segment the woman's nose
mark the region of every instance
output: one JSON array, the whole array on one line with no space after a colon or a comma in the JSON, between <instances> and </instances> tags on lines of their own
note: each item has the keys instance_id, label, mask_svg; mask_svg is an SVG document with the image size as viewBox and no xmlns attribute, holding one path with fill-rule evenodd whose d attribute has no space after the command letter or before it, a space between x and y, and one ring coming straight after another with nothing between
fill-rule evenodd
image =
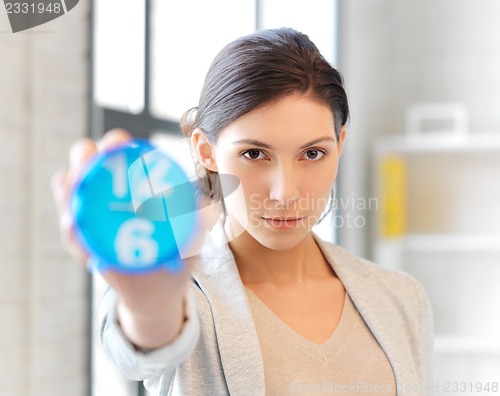
<instances>
[{"instance_id":1,"label":"woman's nose","mask_svg":"<svg viewBox=\"0 0 500 396\"><path fill-rule=\"evenodd\" d=\"M299 175L292 165L286 165L284 164L276 168L270 181L270 187L269 198L273 201L279 202L282 206L287 207L299 199Z\"/></svg>"}]
</instances>

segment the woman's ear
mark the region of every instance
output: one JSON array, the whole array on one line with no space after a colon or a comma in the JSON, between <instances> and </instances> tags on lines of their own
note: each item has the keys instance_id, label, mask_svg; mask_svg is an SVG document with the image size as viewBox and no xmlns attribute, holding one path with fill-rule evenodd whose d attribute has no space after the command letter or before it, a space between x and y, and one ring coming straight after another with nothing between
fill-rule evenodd
<instances>
[{"instance_id":1,"label":"woman's ear","mask_svg":"<svg viewBox=\"0 0 500 396\"><path fill-rule=\"evenodd\" d=\"M346 127L347 126L343 125L340 132L337 143L338 154L339 158L341 156L344 145L346 134Z\"/></svg>"},{"instance_id":2,"label":"woman's ear","mask_svg":"<svg viewBox=\"0 0 500 396\"><path fill-rule=\"evenodd\" d=\"M192 133L191 138L191 143L194 150L198 159L202 164L205 168L213 172L218 172L218 170L214 156L213 148L208 139L204 131L200 128L196 128Z\"/></svg>"}]
</instances>

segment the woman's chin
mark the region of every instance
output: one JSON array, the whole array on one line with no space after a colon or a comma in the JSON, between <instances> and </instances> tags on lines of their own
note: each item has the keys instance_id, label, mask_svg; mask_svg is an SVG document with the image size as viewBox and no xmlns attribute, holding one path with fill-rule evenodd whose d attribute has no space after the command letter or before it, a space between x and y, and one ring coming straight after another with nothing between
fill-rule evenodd
<instances>
[{"instance_id":1,"label":"woman's chin","mask_svg":"<svg viewBox=\"0 0 500 396\"><path fill-rule=\"evenodd\" d=\"M254 239L261 245L268 249L278 251L284 251L292 249L303 241L305 237L311 233L306 230L295 230L292 232L281 232L277 233L263 232L260 230L247 230L250 236Z\"/></svg>"}]
</instances>

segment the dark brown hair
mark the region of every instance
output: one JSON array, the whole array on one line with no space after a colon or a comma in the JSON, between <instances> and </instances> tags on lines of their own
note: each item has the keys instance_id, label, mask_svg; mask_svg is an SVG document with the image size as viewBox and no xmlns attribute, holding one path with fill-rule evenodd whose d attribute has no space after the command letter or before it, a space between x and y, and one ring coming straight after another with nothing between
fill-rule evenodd
<instances>
[{"instance_id":1,"label":"dark brown hair","mask_svg":"<svg viewBox=\"0 0 500 396\"><path fill-rule=\"evenodd\" d=\"M215 58L208 71L201 94L198 106L187 111L181 119L181 129L186 136L190 136L195 128L202 128L211 143L215 143L221 131L241 116L257 108L277 100L287 95L296 94L306 95L327 105L331 110L334 117L336 135L338 140L341 128L347 122L349 115L348 103L341 75L326 61L312 41L306 35L289 28L261 31L237 39L224 47ZM213 175L208 171L210 183ZM211 196L214 188L210 186Z\"/></svg>"}]
</instances>

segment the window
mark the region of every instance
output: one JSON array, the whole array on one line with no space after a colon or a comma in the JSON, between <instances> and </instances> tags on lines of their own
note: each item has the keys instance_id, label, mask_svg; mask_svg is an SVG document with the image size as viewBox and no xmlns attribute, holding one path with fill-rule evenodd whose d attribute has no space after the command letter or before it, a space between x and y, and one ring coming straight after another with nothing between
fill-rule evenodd
<instances>
[{"instance_id":1,"label":"window","mask_svg":"<svg viewBox=\"0 0 500 396\"><path fill-rule=\"evenodd\" d=\"M154 7L152 44L151 93L151 111L157 117L175 120L179 120L184 111L197 105L205 76L211 62L217 53L223 46L237 37L252 33L255 29L256 21L256 9L254 0L219 0L207 1L193 0L173 1L155 0Z\"/></svg>"},{"instance_id":2,"label":"window","mask_svg":"<svg viewBox=\"0 0 500 396\"><path fill-rule=\"evenodd\" d=\"M328 61L334 65L337 65L337 31L336 27L337 13L337 6L336 1L328 0L316 0L313 2L309 2L297 0L261 0L259 14L259 29L263 29L283 27L291 27L308 35Z\"/></svg>"},{"instance_id":3,"label":"window","mask_svg":"<svg viewBox=\"0 0 500 396\"><path fill-rule=\"evenodd\" d=\"M93 67L94 71L94 95L95 105L120 110L134 114L140 113L144 108L144 72L145 64L144 60L145 50L145 0L121 0L119 8L117 2L96 0L94 8L94 39L93 43L94 59Z\"/></svg>"}]
</instances>

